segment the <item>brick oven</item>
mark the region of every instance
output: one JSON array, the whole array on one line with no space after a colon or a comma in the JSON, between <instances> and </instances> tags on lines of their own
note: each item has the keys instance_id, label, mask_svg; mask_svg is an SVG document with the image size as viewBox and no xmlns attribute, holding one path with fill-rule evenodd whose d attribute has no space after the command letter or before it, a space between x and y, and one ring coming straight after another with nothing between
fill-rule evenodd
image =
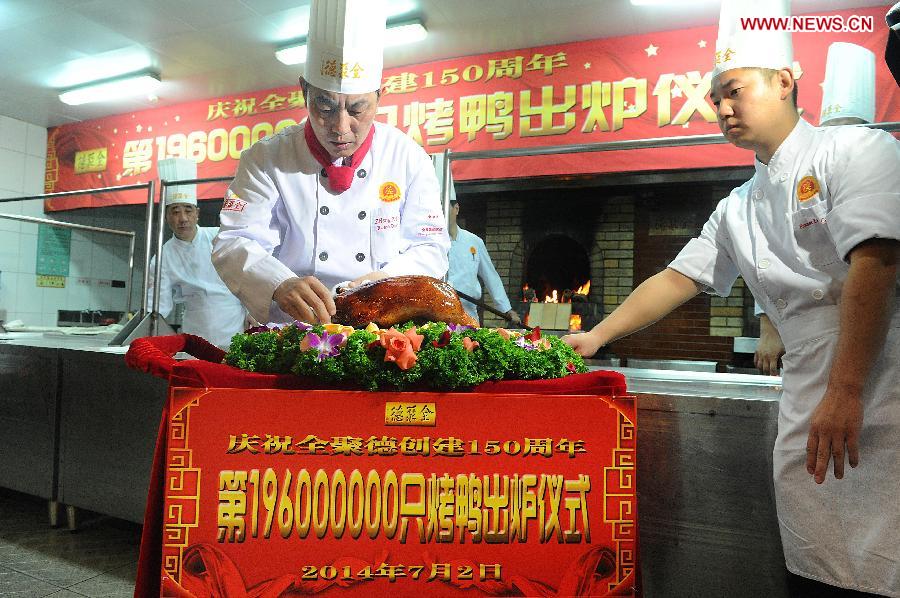
<instances>
[{"instance_id":1,"label":"brick oven","mask_svg":"<svg viewBox=\"0 0 900 598\"><path fill-rule=\"evenodd\" d=\"M528 298L542 300L556 292L556 301L568 300L580 286L584 294L573 299L572 313L581 317L581 328L588 330L617 307L640 282L665 267L689 239L697 234L718 201L748 176L746 168L727 171L633 175L588 178L457 184L462 226L483 238L513 306L523 317L529 313ZM602 354L628 358L716 360L722 367L736 363L732 338L754 333L758 328L752 313L752 299L739 278L729 298L702 294L684 305L656 325L602 349ZM505 322L486 312L484 325L499 326Z\"/></svg>"}]
</instances>

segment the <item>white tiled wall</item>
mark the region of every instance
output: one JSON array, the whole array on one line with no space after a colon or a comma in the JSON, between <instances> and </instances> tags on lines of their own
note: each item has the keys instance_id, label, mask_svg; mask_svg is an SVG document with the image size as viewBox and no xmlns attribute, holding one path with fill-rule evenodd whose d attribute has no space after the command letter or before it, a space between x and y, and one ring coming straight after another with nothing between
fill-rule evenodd
<instances>
[{"instance_id":1,"label":"white tiled wall","mask_svg":"<svg viewBox=\"0 0 900 598\"><path fill-rule=\"evenodd\" d=\"M83 310L87 309L124 311L126 302L125 289L104 286L99 281L126 280L128 275L127 260L127 238L76 231L72 233L69 276L63 289L36 287L36 273L38 225L0 218L0 319L7 321L20 320L29 325L51 326L57 324L57 309ZM0 198L36 195L43 193L47 132L45 128L0 115ZM0 213L45 217L42 199L0 203ZM135 283L141 285L138 272ZM51 216L63 221L69 218Z\"/></svg>"}]
</instances>

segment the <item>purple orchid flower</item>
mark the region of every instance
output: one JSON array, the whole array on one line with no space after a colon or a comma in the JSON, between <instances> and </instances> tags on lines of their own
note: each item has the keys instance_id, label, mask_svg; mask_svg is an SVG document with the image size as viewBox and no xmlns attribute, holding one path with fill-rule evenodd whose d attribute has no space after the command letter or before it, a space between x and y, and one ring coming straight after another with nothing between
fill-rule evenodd
<instances>
[{"instance_id":1,"label":"purple orchid flower","mask_svg":"<svg viewBox=\"0 0 900 598\"><path fill-rule=\"evenodd\" d=\"M525 349L527 351L532 351L537 348L528 340L524 336L520 336L513 342L518 346Z\"/></svg>"},{"instance_id":2,"label":"purple orchid flower","mask_svg":"<svg viewBox=\"0 0 900 598\"><path fill-rule=\"evenodd\" d=\"M448 323L446 329L452 333L460 333L469 330L475 329L471 326L458 324Z\"/></svg>"},{"instance_id":3,"label":"purple orchid flower","mask_svg":"<svg viewBox=\"0 0 900 598\"><path fill-rule=\"evenodd\" d=\"M295 320L292 325L300 331L305 331L312 330L313 326L304 322L298 321L300 320Z\"/></svg>"},{"instance_id":4,"label":"purple orchid flower","mask_svg":"<svg viewBox=\"0 0 900 598\"><path fill-rule=\"evenodd\" d=\"M347 335L342 333L334 334L329 334L324 331L321 335L314 333L310 333L303 339L307 342L310 349L314 349L318 351L317 361L321 361L327 358L337 356L340 352L340 348L346 343Z\"/></svg>"}]
</instances>

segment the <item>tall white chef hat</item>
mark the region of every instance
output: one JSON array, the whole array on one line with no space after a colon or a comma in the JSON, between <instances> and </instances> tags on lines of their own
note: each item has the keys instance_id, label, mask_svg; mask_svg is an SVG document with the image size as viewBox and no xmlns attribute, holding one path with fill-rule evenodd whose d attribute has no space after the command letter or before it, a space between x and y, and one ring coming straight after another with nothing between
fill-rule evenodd
<instances>
[{"instance_id":1,"label":"tall white chef hat","mask_svg":"<svg viewBox=\"0 0 900 598\"><path fill-rule=\"evenodd\" d=\"M789 0L723 0L721 6L718 35L716 43L715 63L712 73L713 78L728 70L736 68L757 67L779 70L783 68L793 68L793 51L790 32L773 28L771 21L756 20L791 16Z\"/></svg>"},{"instance_id":2,"label":"tall white chef hat","mask_svg":"<svg viewBox=\"0 0 900 598\"><path fill-rule=\"evenodd\" d=\"M834 42L828 48L822 104L820 115L820 125L837 118L858 118L870 123L875 120L875 55L864 47L854 44L842 42Z\"/></svg>"},{"instance_id":3,"label":"tall white chef hat","mask_svg":"<svg viewBox=\"0 0 900 598\"><path fill-rule=\"evenodd\" d=\"M304 77L310 84L321 89L338 93L353 94L371 93L381 87L386 16L385 0L312 0L307 41L308 52Z\"/></svg>"},{"instance_id":4,"label":"tall white chef hat","mask_svg":"<svg viewBox=\"0 0 900 598\"><path fill-rule=\"evenodd\" d=\"M193 160L181 158L160 159L157 165L159 179L169 181L197 179L197 164ZM165 203L167 207L174 204L186 204L197 205L195 184L167 186Z\"/></svg>"}]
</instances>

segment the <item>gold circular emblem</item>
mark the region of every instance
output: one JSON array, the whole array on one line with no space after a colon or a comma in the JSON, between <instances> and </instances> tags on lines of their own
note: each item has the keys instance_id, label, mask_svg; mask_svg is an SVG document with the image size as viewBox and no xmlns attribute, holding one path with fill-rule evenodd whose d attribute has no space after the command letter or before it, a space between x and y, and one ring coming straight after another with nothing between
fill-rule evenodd
<instances>
[{"instance_id":1,"label":"gold circular emblem","mask_svg":"<svg viewBox=\"0 0 900 598\"><path fill-rule=\"evenodd\" d=\"M385 202L393 202L399 200L401 196L399 186L393 182L385 182L380 186L379 191L380 199Z\"/></svg>"},{"instance_id":2,"label":"gold circular emblem","mask_svg":"<svg viewBox=\"0 0 900 598\"><path fill-rule=\"evenodd\" d=\"M812 176L807 176L802 178L798 185L797 189L798 199L802 202L807 200L819 193L820 189L817 179Z\"/></svg>"}]
</instances>

